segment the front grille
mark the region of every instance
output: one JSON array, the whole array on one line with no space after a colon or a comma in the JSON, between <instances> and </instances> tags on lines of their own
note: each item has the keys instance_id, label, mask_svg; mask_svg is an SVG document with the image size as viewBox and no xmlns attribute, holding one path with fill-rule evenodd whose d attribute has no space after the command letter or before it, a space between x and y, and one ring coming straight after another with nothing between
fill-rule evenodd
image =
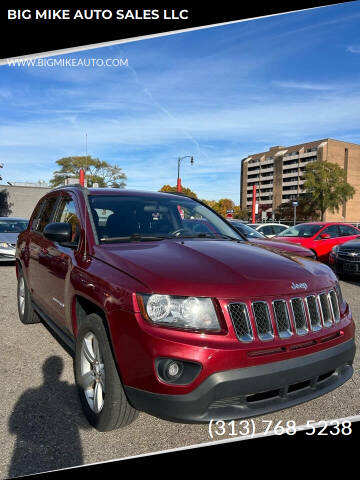
<instances>
[{"instance_id":1,"label":"front grille","mask_svg":"<svg viewBox=\"0 0 360 480\"><path fill-rule=\"evenodd\" d=\"M327 293L323 293L319 295L321 308L323 323L325 327L330 327L332 323L331 309L329 301L329 298Z\"/></svg>"},{"instance_id":2,"label":"front grille","mask_svg":"<svg viewBox=\"0 0 360 480\"><path fill-rule=\"evenodd\" d=\"M248 342L253 340L253 336L249 316L246 305L242 303L235 303L228 306L229 311L233 324L236 334L239 340L243 342Z\"/></svg>"},{"instance_id":3,"label":"front grille","mask_svg":"<svg viewBox=\"0 0 360 480\"><path fill-rule=\"evenodd\" d=\"M340 312L336 294L334 290L331 290L329 294L330 303L331 305L334 322L337 323L340 321Z\"/></svg>"},{"instance_id":4,"label":"front grille","mask_svg":"<svg viewBox=\"0 0 360 480\"><path fill-rule=\"evenodd\" d=\"M291 299L291 304L296 331L299 335L303 335L307 333L308 331L307 321L306 318L305 311L302 298L295 298Z\"/></svg>"},{"instance_id":5,"label":"front grille","mask_svg":"<svg viewBox=\"0 0 360 480\"><path fill-rule=\"evenodd\" d=\"M343 258L347 260L348 261L352 261L359 262L360 260L360 250L352 248L353 247L340 247L338 251L338 256Z\"/></svg>"},{"instance_id":6,"label":"front grille","mask_svg":"<svg viewBox=\"0 0 360 480\"><path fill-rule=\"evenodd\" d=\"M273 331L269 308L266 302L259 301L257 302L253 302L252 306L253 312L256 328L259 338L264 341L273 339Z\"/></svg>"},{"instance_id":7,"label":"front grille","mask_svg":"<svg viewBox=\"0 0 360 480\"><path fill-rule=\"evenodd\" d=\"M277 328L280 338L287 338L292 335L291 326L289 315L286 302L283 300L274 300L273 305L274 315L276 320Z\"/></svg>"},{"instance_id":8,"label":"front grille","mask_svg":"<svg viewBox=\"0 0 360 480\"><path fill-rule=\"evenodd\" d=\"M321 319L316 296L312 295L307 297L306 298L306 302L310 321L311 329L314 331L321 329Z\"/></svg>"},{"instance_id":9,"label":"front grille","mask_svg":"<svg viewBox=\"0 0 360 480\"><path fill-rule=\"evenodd\" d=\"M334 289L327 292L323 292L318 295L309 295L306 297L300 297L292 298L288 301L284 299L277 299L272 301L254 301L248 304L242 302L229 304L228 309L236 335L239 341L244 342L252 342L257 338L262 341L269 341L276 337L284 339L289 338L295 334L300 336L305 335L310 331L318 331L325 327L329 327L335 323L339 323L341 318L340 308L341 300L341 289L336 285Z\"/></svg>"}]
</instances>

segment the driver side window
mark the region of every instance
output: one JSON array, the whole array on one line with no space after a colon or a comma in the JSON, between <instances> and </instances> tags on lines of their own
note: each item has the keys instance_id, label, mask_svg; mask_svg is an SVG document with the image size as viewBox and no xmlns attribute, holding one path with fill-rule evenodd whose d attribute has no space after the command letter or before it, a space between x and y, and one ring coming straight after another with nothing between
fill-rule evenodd
<instances>
[{"instance_id":1,"label":"driver side window","mask_svg":"<svg viewBox=\"0 0 360 480\"><path fill-rule=\"evenodd\" d=\"M324 234L330 235L331 238L335 238L340 236L339 230L337 225L332 225L322 230L319 236L318 237L319 240L320 238L320 235Z\"/></svg>"}]
</instances>

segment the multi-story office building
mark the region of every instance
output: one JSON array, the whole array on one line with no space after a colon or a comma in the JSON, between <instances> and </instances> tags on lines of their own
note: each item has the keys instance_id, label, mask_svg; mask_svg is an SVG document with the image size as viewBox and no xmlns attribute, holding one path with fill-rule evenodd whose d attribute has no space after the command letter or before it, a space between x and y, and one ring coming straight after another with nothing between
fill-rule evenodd
<instances>
[{"instance_id":1,"label":"multi-story office building","mask_svg":"<svg viewBox=\"0 0 360 480\"><path fill-rule=\"evenodd\" d=\"M266 152L250 155L242 160L241 169L241 209L251 208L252 200L253 185L257 185L257 203L268 212L273 212L282 203L293 200L298 199L301 194L305 193L303 177L306 165L310 162L321 160L336 163L345 170L347 181L354 187L356 192L353 198L345 204L335 213L326 212L326 221L341 221L358 222L360 218L360 145L331 139L325 139L287 147L283 146L272 147Z\"/></svg>"}]
</instances>

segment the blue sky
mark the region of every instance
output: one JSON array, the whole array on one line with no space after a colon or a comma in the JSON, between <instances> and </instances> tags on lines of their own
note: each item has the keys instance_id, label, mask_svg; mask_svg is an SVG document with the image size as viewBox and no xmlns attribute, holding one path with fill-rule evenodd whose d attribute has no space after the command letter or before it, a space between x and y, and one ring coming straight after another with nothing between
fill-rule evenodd
<instances>
[{"instance_id":1,"label":"blue sky","mask_svg":"<svg viewBox=\"0 0 360 480\"><path fill-rule=\"evenodd\" d=\"M191 167L188 158L181 163L182 183L196 192L200 198L213 199L230 198L239 203L240 160L249 154L267 150L272 145L289 145L329 137L360 144L360 1L215 27L58 56L68 58L128 58L128 67L97 68L21 67L0 66L0 155L2 182L50 180L58 158L74 155L83 155L85 151L85 132L88 137L88 154L120 166L128 176L127 188L157 190L164 184L176 185L177 156L194 155L195 163Z\"/></svg>"}]
</instances>

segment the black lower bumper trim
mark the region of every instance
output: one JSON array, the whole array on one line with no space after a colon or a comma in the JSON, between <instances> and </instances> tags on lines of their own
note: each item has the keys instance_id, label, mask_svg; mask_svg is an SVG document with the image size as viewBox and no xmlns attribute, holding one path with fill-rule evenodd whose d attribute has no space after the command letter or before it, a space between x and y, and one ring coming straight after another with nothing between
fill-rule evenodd
<instances>
[{"instance_id":1,"label":"black lower bumper trim","mask_svg":"<svg viewBox=\"0 0 360 480\"><path fill-rule=\"evenodd\" d=\"M353 373L352 365L355 353L355 343L353 339L333 347L313 354L298 357L284 361L220 372L211 375L190 393L182 395L170 395L153 393L126 386L125 389L129 402L137 409L167 420L185 423L203 423L218 419L226 420L252 417L283 409L302 403L320 396L338 387L350 379Z\"/></svg>"}]
</instances>

